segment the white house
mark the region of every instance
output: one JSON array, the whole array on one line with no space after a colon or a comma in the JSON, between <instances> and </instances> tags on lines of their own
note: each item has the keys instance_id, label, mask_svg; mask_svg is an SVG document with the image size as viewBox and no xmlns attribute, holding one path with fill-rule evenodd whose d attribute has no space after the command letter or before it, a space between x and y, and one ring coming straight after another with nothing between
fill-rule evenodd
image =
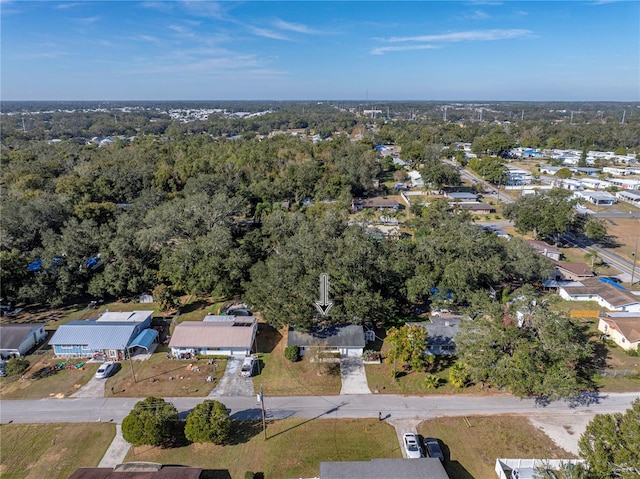
<instances>
[{"instance_id":1,"label":"white house","mask_svg":"<svg viewBox=\"0 0 640 479\"><path fill-rule=\"evenodd\" d=\"M0 358L18 357L26 355L29 351L46 338L45 323L32 323L8 324L0 323Z\"/></svg>"},{"instance_id":2,"label":"white house","mask_svg":"<svg viewBox=\"0 0 640 479\"><path fill-rule=\"evenodd\" d=\"M634 351L638 351L640 344L640 314L626 313L607 313L605 317L601 317L599 320L598 330L606 335L618 345L625 350Z\"/></svg>"},{"instance_id":3,"label":"white house","mask_svg":"<svg viewBox=\"0 0 640 479\"><path fill-rule=\"evenodd\" d=\"M532 175L530 171L519 168L512 167L508 166L506 185L523 185L532 183L533 179Z\"/></svg>"},{"instance_id":4,"label":"white house","mask_svg":"<svg viewBox=\"0 0 640 479\"><path fill-rule=\"evenodd\" d=\"M573 179L562 179L555 182L560 188L566 189L572 191L576 191L583 190L584 187L581 181Z\"/></svg>"},{"instance_id":5,"label":"white house","mask_svg":"<svg viewBox=\"0 0 640 479\"><path fill-rule=\"evenodd\" d=\"M585 463L584 459L533 459L511 458L497 458L495 466L495 471L499 479L535 479L540 477L538 470L541 469L555 470L566 465L573 465Z\"/></svg>"},{"instance_id":6,"label":"white house","mask_svg":"<svg viewBox=\"0 0 640 479\"><path fill-rule=\"evenodd\" d=\"M585 190L581 191L576 191L573 196L579 200L585 200L595 205L611 205L617 203L616 197L609 193L604 191L598 191Z\"/></svg>"},{"instance_id":7,"label":"white house","mask_svg":"<svg viewBox=\"0 0 640 479\"><path fill-rule=\"evenodd\" d=\"M361 357L365 346L365 336L363 327L360 325L353 325L345 324L343 325L331 325L323 327L314 328L309 332L296 331L294 327L289 327L287 343L288 346L295 345L299 347L300 355L305 355L310 351L319 349L328 352L333 352L338 353L342 356L355 357Z\"/></svg>"},{"instance_id":8,"label":"white house","mask_svg":"<svg viewBox=\"0 0 640 479\"><path fill-rule=\"evenodd\" d=\"M577 180L582 184L584 188L591 189L604 189L609 188L613 185L612 182L606 180L602 180L594 178L581 178Z\"/></svg>"},{"instance_id":9,"label":"white house","mask_svg":"<svg viewBox=\"0 0 640 479\"><path fill-rule=\"evenodd\" d=\"M616 198L623 201L633 204L640 207L640 191L636 190L627 190L621 191L616 193Z\"/></svg>"},{"instance_id":10,"label":"white house","mask_svg":"<svg viewBox=\"0 0 640 479\"><path fill-rule=\"evenodd\" d=\"M626 176L631 174L631 173L628 169L624 168L614 167L603 167L602 170L605 173L616 176Z\"/></svg>"},{"instance_id":11,"label":"white house","mask_svg":"<svg viewBox=\"0 0 640 479\"><path fill-rule=\"evenodd\" d=\"M612 311L640 313L640 297L619 286L613 286L612 284L604 282L597 277L583 280L577 285L566 285L558 287L558 292L561 297L568 301L596 301L599 305Z\"/></svg>"},{"instance_id":12,"label":"white house","mask_svg":"<svg viewBox=\"0 0 640 479\"><path fill-rule=\"evenodd\" d=\"M258 318L254 316L212 315L207 315L203 321L184 321L176 326L170 340L169 345L172 354L178 357L185 354L198 355L219 355L239 357L244 357L251 354L257 332Z\"/></svg>"},{"instance_id":13,"label":"white house","mask_svg":"<svg viewBox=\"0 0 640 479\"><path fill-rule=\"evenodd\" d=\"M412 187L424 188L424 181L422 178L421 174L417 171L413 170L408 172L408 175L410 179Z\"/></svg>"},{"instance_id":14,"label":"white house","mask_svg":"<svg viewBox=\"0 0 640 479\"><path fill-rule=\"evenodd\" d=\"M624 189L635 190L640 190L640 179L632 178L612 178L608 181L610 181L611 185Z\"/></svg>"}]
</instances>

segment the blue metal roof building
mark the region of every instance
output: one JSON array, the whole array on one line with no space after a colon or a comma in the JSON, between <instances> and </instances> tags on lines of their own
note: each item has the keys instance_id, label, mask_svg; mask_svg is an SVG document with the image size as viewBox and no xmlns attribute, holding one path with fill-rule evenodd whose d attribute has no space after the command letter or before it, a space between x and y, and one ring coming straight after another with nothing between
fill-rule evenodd
<instances>
[{"instance_id":1,"label":"blue metal roof building","mask_svg":"<svg viewBox=\"0 0 640 479\"><path fill-rule=\"evenodd\" d=\"M120 360L125 359L127 349L132 347L134 338L137 339L150 323L146 321L136 322L116 322L89 320L76 320L60 326L49 342L53 349L56 357L92 357L98 355L103 355L109 359ZM148 341L148 337L141 338L142 343L135 346L148 347L155 338L155 334L147 346L143 346Z\"/></svg>"}]
</instances>

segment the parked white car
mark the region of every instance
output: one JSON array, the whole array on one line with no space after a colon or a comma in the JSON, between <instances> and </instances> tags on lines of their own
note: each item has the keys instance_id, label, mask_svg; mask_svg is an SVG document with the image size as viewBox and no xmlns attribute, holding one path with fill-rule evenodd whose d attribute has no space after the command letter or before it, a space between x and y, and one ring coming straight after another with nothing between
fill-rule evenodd
<instances>
[{"instance_id":1,"label":"parked white car","mask_svg":"<svg viewBox=\"0 0 640 479\"><path fill-rule=\"evenodd\" d=\"M407 458L420 458L424 457L419 443L417 438L415 434L409 433L405 433L403 436L403 443L405 450Z\"/></svg>"},{"instance_id":2,"label":"parked white car","mask_svg":"<svg viewBox=\"0 0 640 479\"><path fill-rule=\"evenodd\" d=\"M106 361L99 367L95 374L95 378L102 379L107 378L115 371L116 367L116 363L113 361Z\"/></svg>"},{"instance_id":3,"label":"parked white car","mask_svg":"<svg viewBox=\"0 0 640 479\"><path fill-rule=\"evenodd\" d=\"M251 377L253 374L255 368L256 362L256 360L252 357L248 357L244 358L243 363L241 367L241 375L244 377Z\"/></svg>"}]
</instances>

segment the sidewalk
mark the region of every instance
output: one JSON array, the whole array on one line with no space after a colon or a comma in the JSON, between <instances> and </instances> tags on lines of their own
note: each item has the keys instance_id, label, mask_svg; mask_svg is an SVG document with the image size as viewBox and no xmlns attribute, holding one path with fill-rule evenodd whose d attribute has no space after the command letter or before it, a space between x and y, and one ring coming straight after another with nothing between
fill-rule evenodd
<instances>
[{"instance_id":1,"label":"sidewalk","mask_svg":"<svg viewBox=\"0 0 640 479\"><path fill-rule=\"evenodd\" d=\"M114 467L119 464L122 464L130 448L130 444L123 439L121 425L116 423L116 434L113 440L99 464L98 467Z\"/></svg>"}]
</instances>

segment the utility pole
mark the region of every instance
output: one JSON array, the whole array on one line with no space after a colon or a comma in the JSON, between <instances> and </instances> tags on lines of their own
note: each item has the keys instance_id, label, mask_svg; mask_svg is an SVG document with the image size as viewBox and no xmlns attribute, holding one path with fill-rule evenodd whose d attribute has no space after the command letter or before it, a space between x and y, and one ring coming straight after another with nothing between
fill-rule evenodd
<instances>
[{"instance_id":1,"label":"utility pole","mask_svg":"<svg viewBox=\"0 0 640 479\"><path fill-rule=\"evenodd\" d=\"M127 352L129 359L130 366L132 374L134 381L134 383L137 383L137 379L136 378L131 355L131 352L129 348L126 348L125 351Z\"/></svg>"},{"instance_id":2,"label":"utility pole","mask_svg":"<svg viewBox=\"0 0 640 479\"><path fill-rule=\"evenodd\" d=\"M637 258L638 238L636 238L636 242L635 244L634 251L632 254L633 258L633 262L631 278L631 286L633 286L635 278L636 258Z\"/></svg>"},{"instance_id":3,"label":"utility pole","mask_svg":"<svg viewBox=\"0 0 640 479\"><path fill-rule=\"evenodd\" d=\"M267 439L266 426L265 411L264 404L263 387L261 383L260 385L260 390L258 396L258 401L260 402L261 406L262 420L262 424L265 442Z\"/></svg>"}]
</instances>

